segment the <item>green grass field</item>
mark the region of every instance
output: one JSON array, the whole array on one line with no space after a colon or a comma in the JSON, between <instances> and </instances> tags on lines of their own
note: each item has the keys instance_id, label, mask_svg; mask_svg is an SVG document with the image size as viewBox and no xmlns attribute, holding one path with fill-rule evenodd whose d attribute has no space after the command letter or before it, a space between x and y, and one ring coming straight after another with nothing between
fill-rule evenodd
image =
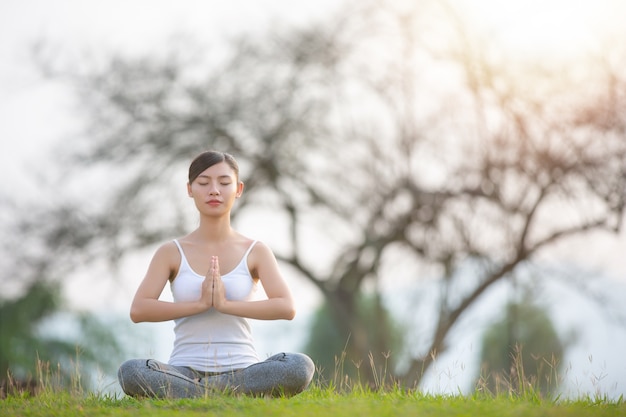
<instances>
[{"instance_id":1,"label":"green grass field","mask_svg":"<svg viewBox=\"0 0 626 417\"><path fill-rule=\"evenodd\" d=\"M583 396L576 399L562 398L551 399L541 395L539 387L526 378L510 378L494 394L486 384L479 383L474 394L455 395L428 394L418 390L406 390L382 377L377 388L368 388L348 378L337 378L325 383L316 379L307 391L290 398L256 398L224 392L207 394L205 398L179 400L151 399L134 399L118 393L106 393L86 389L83 385L78 366L69 381L61 379L59 371L52 371L48 363L39 362L37 376L30 384L20 385L10 378L0 393L0 417L57 416L67 417L82 416L137 416L154 417L175 415L181 417L204 416L253 417L295 417L320 416L325 417L446 416L487 417L528 416L581 417L626 416L626 402L623 397L615 399L599 394Z\"/></svg>"},{"instance_id":2,"label":"green grass field","mask_svg":"<svg viewBox=\"0 0 626 417\"><path fill-rule=\"evenodd\" d=\"M107 395L99 396L94 394L74 395L68 391L56 392L45 392L35 396L21 395L12 395L0 401L0 416L61 416L65 417L82 416L144 416L148 417L171 416L175 411L177 416L228 416L245 417L292 416L296 417L319 416L330 417L439 416L478 416L482 417L529 416L579 417L626 416L626 404L623 400L613 401L589 398L573 401L548 401L530 395L524 396L451 396L429 395L392 389L385 392L359 390L348 393L338 393L330 389L313 387L307 391L293 398L255 398L222 394L194 400L167 400L145 399L141 400Z\"/></svg>"}]
</instances>

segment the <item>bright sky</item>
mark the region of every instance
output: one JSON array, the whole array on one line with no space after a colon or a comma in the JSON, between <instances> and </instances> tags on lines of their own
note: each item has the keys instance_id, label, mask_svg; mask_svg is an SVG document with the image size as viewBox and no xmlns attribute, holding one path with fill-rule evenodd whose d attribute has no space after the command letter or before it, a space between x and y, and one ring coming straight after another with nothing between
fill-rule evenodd
<instances>
[{"instance_id":1,"label":"bright sky","mask_svg":"<svg viewBox=\"0 0 626 417\"><path fill-rule=\"evenodd\" d=\"M599 42L621 42L624 34L624 20L626 16L626 2L618 0L533 0L517 1L485 0L465 1L466 16L480 26L486 35L500 42L505 46L521 54L531 54L541 56L545 59L554 59L558 57L571 57L597 47Z\"/></svg>"},{"instance_id":2,"label":"bright sky","mask_svg":"<svg viewBox=\"0 0 626 417\"><path fill-rule=\"evenodd\" d=\"M0 179L0 204L3 204L2 193L37 192L28 176L31 165L46 164L47 149L59 143L66 135L81 127L72 115L68 92L59 86L43 82L34 71L29 61L27 50L30 42L40 39L48 40L66 52L78 53L84 48L133 51L152 50L167 40L171 34L181 32L206 39L217 39L222 35L263 28L278 21L298 22L323 13L338 2L330 0L307 2L284 0L232 0L227 2L214 0L1 0L0 5ZM463 15L476 22L477 31L522 54L575 56L580 51L596 47L599 38L604 42L622 42L626 18L626 1L616 0L450 0L450 4L465 7ZM613 241L607 250L607 245L590 245L586 240L576 243L578 249L598 264L603 264L620 276L626 278L625 260L626 244L624 237L617 244ZM626 393L626 362L588 341L578 356L584 357L587 352L596 352L596 364L607 367L608 380L616 379L621 384L617 392ZM580 374L582 386L588 383L586 372L603 372L592 367ZM135 283L128 288L128 298L120 302L129 303ZM623 337L610 342L626 347ZM601 335L603 341L608 335Z\"/></svg>"},{"instance_id":3,"label":"bright sky","mask_svg":"<svg viewBox=\"0 0 626 417\"><path fill-rule=\"evenodd\" d=\"M33 70L28 50L31 43L43 39L58 47L63 53L80 55L84 50L114 50L136 52L156 49L173 35L182 33L204 40L214 41L225 35L237 33L243 30L260 30L276 21L298 22L324 12L332 2L328 0L299 3L296 8L289 0L260 0L256 1L234 0L226 2L213 0L113 0L109 1L81 0L1 0L0 8L0 176L7 182L2 189L17 190L23 182L22 177L28 167L43 157L42 149L57 143L69 132L74 131L79 126L71 114L68 92L59 86L43 82Z\"/></svg>"}]
</instances>

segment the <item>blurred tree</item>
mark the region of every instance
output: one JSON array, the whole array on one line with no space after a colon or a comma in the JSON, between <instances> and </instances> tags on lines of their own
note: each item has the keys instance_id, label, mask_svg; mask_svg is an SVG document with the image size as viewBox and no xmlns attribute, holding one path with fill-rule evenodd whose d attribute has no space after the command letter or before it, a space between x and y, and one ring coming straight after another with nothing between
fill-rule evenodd
<instances>
[{"instance_id":1,"label":"blurred tree","mask_svg":"<svg viewBox=\"0 0 626 417\"><path fill-rule=\"evenodd\" d=\"M487 329L483 337L481 355L481 373L476 387L488 390L495 395L513 391L519 393L527 389L533 389L545 398L549 398L555 394L560 384L560 372L566 346L561 340L546 312L540 307L534 305L529 298L519 302L511 302L506 306L504 316Z\"/></svg>"},{"instance_id":2,"label":"blurred tree","mask_svg":"<svg viewBox=\"0 0 626 417\"><path fill-rule=\"evenodd\" d=\"M39 280L34 282L20 297L12 299L0 299L0 385L2 389L1 395L26 387L32 390L41 380L68 386L80 382L83 388L89 388L93 379L88 377L97 369L108 373L118 363L122 350L111 328L90 313L73 313L66 317L59 316L64 312L59 282Z\"/></svg>"},{"instance_id":3,"label":"blurred tree","mask_svg":"<svg viewBox=\"0 0 626 417\"><path fill-rule=\"evenodd\" d=\"M64 351L70 355L74 353L74 345L68 345L62 340L41 340L36 336L37 325L44 319L58 310L59 287L55 283L37 282L31 286L25 294L18 299L0 301L0 318L2 333L0 340L0 374L2 378L6 377L9 370L9 366L12 365L12 371L16 378L26 378L29 372L33 377L37 361L37 351Z\"/></svg>"},{"instance_id":4,"label":"blurred tree","mask_svg":"<svg viewBox=\"0 0 626 417\"><path fill-rule=\"evenodd\" d=\"M417 286L427 278L437 278L438 294L427 303L412 305L414 317L437 319L424 327L433 331L410 348L408 365L394 372L407 387L416 385L437 355L446 351L449 336L468 309L485 298L486 291L560 241L592 231L619 232L623 216L626 170L624 79L618 65L596 60L596 66L549 67L542 63L514 60L487 44L478 45L468 33L461 17L436 2L419 2L410 7L392 2L362 2L324 23L235 40L228 52L184 42L145 57L112 56L89 65L58 64L41 49L38 55L44 69L75 86L88 130L69 152L56 157L68 170L62 181L78 184L79 195L64 194L64 209L47 210L45 215L29 216L18 231L35 230L40 243L27 246L26 256L49 256L46 248L53 248L57 268L106 254L113 264L134 250L187 231L193 219L174 190L181 187L189 160L202 149L215 148L231 152L240 160L247 187L234 220L267 207L275 224L288 225L272 235L289 243L276 256L319 290L327 304L342 341L347 339L346 356L353 361L367 360L368 354L392 351L388 337L371 342L368 319L359 314L358 300L366 293L396 294L408 285ZM470 259L481 265L468 275L465 267ZM373 297L382 312L386 297Z\"/></svg>"},{"instance_id":5,"label":"blurred tree","mask_svg":"<svg viewBox=\"0 0 626 417\"><path fill-rule=\"evenodd\" d=\"M392 384L393 370L391 366L394 362L392 358L399 357L404 350L403 341L403 329L386 309L381 309L382 303L376 299L380 294L361 296L357 303L357 313L368 325L368 343L372 348L367 362L361 357L357 363L349 362L355 358L347 357L346 347L350 341L350 334L341 334L335 323L331 310L326 303L322 304L316 312L312 322L309 338L305 345L305 351L315 358L315 362L322 381L331 381L336 388L345 386L345 377L348 376L350 381L357 381L361 372L372 372L377 377L372 382L375 387L384 384ZM384 345L380 346L381 341L385 341ZM392 349L386 351L380 349Z\"/></svg>"}]
</instances>

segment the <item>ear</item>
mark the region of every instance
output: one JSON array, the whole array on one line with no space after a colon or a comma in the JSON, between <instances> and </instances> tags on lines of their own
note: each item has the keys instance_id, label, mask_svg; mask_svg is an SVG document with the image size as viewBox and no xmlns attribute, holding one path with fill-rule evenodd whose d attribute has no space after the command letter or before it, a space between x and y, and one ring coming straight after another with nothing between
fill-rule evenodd
<instances>
[{"instance_id":1,"label":"ear","mask_svg":"<svg viewBox=\"0 0 626 417\"><path fill-rule=\"evenodd\" d=\"M192 197L191 184L187 183L187 188L188 196L191 197Z\"/></svg>"},{"instance_id":2,"label":"ear","mask_svg":"<svg viewBox=\"0 0 626 417\"><path fill-rule=\"evenodd\" d=\"M242 195L244 187L244 183L241 181L239 181L237 187L236 198L238 198Z\"/></svg>"}]
</instances>

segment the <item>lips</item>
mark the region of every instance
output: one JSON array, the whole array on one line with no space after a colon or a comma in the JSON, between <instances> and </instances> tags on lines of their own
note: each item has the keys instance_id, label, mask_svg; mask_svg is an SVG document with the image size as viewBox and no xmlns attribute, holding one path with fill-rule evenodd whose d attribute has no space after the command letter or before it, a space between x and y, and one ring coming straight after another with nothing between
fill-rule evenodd
<instances>
[{"instance_id":1,"label":"lips","mask_svg":"<svg viewBox=\"0 0 626 417\"><path fill-rule=\"evenodd\" d=\"M221 201L217 200L211 200L207 201L207 204L211 206L216 206L221 204Z\"/></svg>"}]
</instances>

